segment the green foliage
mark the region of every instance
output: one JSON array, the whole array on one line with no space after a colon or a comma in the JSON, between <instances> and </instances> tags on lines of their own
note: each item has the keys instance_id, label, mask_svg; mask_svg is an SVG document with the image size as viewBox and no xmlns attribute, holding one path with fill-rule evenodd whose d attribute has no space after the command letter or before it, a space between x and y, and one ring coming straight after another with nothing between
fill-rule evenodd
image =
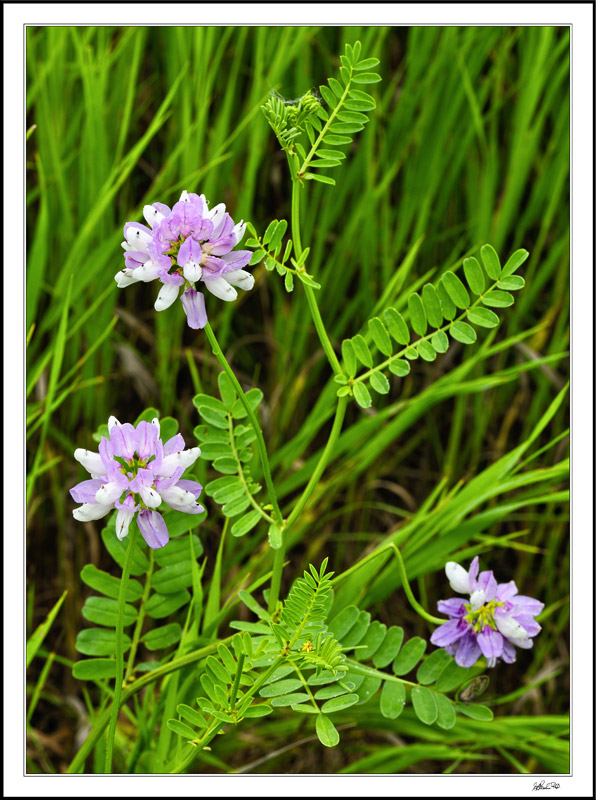
<instances>
[{"instance_id":1,"label":"green foliage","mask_svg":"<svg viewBox=\"0 0 596 800\"><path fill-rule=\"evenodd\" d=\"M512 273L524 263L529 254L524 250L518 250L510 257L502 272L497 252L489 245L481 247L481 256L486 273L493 282L485 292L485 275L478 261L474 257L464 259L464 276L469 288L476 299L472 301L466 285L454 272L448 270L443 274L437 288L430 283L424 284L421 295L416 292L409 295L407 303L410 326L418 338L413 341L409 327L401 313L391 306L383 311L382 318L374 317L368 322L368 339L385 359L376 365L366 339L360 333L342 342L343 367L350 379L336 392L339 397L352 393L359 406L366 409L372 405L372 399L365 382L378 394L388 394L391 386L384 370L403 378L411 371L408 361L421 358L425 361L435 361L437 354L444 354L449 346L448 333L455 341L468 345L477 342L477 333L470 323L482 328L492 328L499 324L499 317L491 310L482 306L505 307L514 303L514 296L497 288L503 284L502 275L507 271L506 286L512 290L521 288L526 284L521 277ZM368 370L357 376L357 361ZM404 347L394 352L391 339Z\"/></svg>"},{"instance_id":2,"label":"green foliage","mask_svg":"<svg viewBox=\"0 0 596 800\"><path fill-rule=\"evenodd\" d=\"M362 71L379 64L379 60L375 58L360 59L361 41L356 41L354 45L346 44L344 55L340 56L341 65L338 78L328 78L328 85L320 85L319 90L328 110L309 92L297 101L286 101L274 93L261 108L282 147L285 151L294 174L300 180L308 180L335 186L335 180L318 172L318 170L341 166L347 154L338 148L352 144L354 134L363 130L368 120L365 112L374 110L376 106L375 98L355 86L373 84L382 80L378 74ZM303 139L305 134L308 144Z\"/></svg>"}]
</instances>

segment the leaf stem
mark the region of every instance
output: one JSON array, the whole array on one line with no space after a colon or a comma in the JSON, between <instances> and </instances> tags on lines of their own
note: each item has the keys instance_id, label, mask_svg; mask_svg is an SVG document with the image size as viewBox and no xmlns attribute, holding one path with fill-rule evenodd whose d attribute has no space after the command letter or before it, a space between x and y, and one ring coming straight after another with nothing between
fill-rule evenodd
<instances>
[{"instance_id":1,"label":"leaf stem","mask_svg":"<svg viewBox=\"0 0 596 800\"><path fill-rule=\"evenodd\" d=\"M148 600L150 592L150 584L154 563L154 557L153 550L150 550L149 559L149 567L146 576L144 590L140 605L128 659L124 682L125 683L129 680L133 672L134 662L145 614L145 606Z\"/></svg>"},{"instance_id":2,"label":"leaf stem","mask_svg":"<svg viewBox=\"0 0 596 800\"><path fill-rule=\"evenodd\" d=\"M313 289L308 284L303 284L310 312L318 335L326 355L335 374L343 374L343 370L335 353L324 325ZM299 259L302 253L301 239L300 234L300 197L299 193L302 187L292 174L292 198L291 215L292 237L294 244L296 258Z\"/></svg>"},{"instance_id":3,"label":"leaf stem","mask_svg":"<svg viewBox=\"0 0 596 800\"><path fill-rule=\"evenodd\" d=\"M217 340L214 332L208 321L204 329L211 345L213 353L232 382L252 424L257 437L257 444L269 497L278 521L283 525L283 517L279 507L273 482L266 448L262 432L256 414L247 399Z\"/></svg>"},{"instance_id":4,"label":"leaf stem","mask_svg":"<svg viewBox=\"0 0 596 800\"><path fill-rule=\"evenodd\" d=\"M415 598L410 586L407 576L403 559L399 550L395 544L391 543L389 547L393 550L399 565L400 573L404 590L413 609L422 617L433 624L442 625L448 620L435 617L426 611L420 603Z\"/></svg>"},{"instance_id":5,"label":"leaf stem","mask_svg":"<svg viewBox=\"0 0 596 800\"><path fill-rule=\"evenodd\" d=\"M322 129L319 135L311 147L311 149L300 167L300 172L301 174L305 172L309 165L324 137L327 134L330 127L336 116L341 109L348 95L352 80L353 67L350 67L350 78L348 81L343 93Z\"/></svg>"},{"instance_id":6,"label":"leaf stem","mask_svg":"<svg viewBox=\"0 0 596 800\"><path fill-rule=\"evenodd\" d=\"M123 645L122 641L123 633L124 612L126 599L126 590L132 564L135 543L138 532L136 521L132 522L128 535L129 539L119 589L117 608L116 641L116 667L115 686L111 709L110 721L106 749L105 766L104 773L111 775L114 741L122 691L123 673Z\"/></svg>"}]
</instances>

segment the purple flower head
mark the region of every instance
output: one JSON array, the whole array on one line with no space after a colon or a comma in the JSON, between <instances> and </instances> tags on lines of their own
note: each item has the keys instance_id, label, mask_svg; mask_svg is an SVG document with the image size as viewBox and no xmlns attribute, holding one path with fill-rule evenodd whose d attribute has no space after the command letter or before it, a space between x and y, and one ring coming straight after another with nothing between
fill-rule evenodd
<instances>
[{"instance_id":1,"label":"purple flower head","mask_svg":"<svg viewBox=\"0 0 596 800\"><path fill-rule=\"evenodd\" d=\"M73 455L91 475L91 480L85 480L70 490L72 498L83 505L73 510L74 519L86 521L102 518L115 508L118 512L116 519L116 534L121 541L128 533L130 524L136 513L138 526L147 544L154 549L165 546L170 538L163 516L157 511L163 501L172 508L188 514L200 513L205 510L197 501L202 489L199 482L181 479L184 471L194 463L201 453L199 448L186 449L182 435L177 434L163 444L160 436L160 424L156 418L150 423L141 420L136 427L128 423L122 424L113 416L108 421L108 438L102 437L98 453L78 448Z\"/></svg>"},{"instance_id":2,"label":"purple flower head","mask_svg":"<svg viewBox=\"0 0 596 800\"><path fill-rule=\"evenodd\" d=\"M491 571L479 572L479 559L475 556L468 571L455 562L447 562L445 571L451 587L456 593L469 595L469 602L459 598L438 601L438 611L451 618L432 633L431 642L454 656L457 664L463 667L471 667L482 654L486 657L488 667L493 667L500 659L509 664L516 660L515 646L528 649L533 646L532 638L542 629L534 618L544 609L544 604L532 598L519 595L514 581L498 584Z\"/></svg>"},{"instance_id":3,"label":"purple flower head","mask_svg":"<svg viewBox=\"0 0 596 800\"><path fill-rule=\"evenodd\" d=\"M114 277L120 288L139 282L160 281L162 285L155 303L155 309L162 312L180 297L190 328L203 328L207 322L204 295L195 288L195 284L203 284L215 296L225 301L232 301L238 297L236 289L251 290L254 285L254 276L243 268L249 264L252 254L249 250L232 250L243 238L246 226L244 222L235 224L222 203L209 210L205 196L184 191L172 209L161 203L144 206L143 213L148 226L135 222L127 222L124 228L124 248L125 267Z\"/></svg>"}]
</instances>

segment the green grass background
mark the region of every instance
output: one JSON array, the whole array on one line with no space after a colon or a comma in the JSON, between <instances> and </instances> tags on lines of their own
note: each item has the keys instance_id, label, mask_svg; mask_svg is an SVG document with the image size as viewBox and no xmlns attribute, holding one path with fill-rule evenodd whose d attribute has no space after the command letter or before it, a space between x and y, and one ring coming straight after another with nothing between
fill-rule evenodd
<instances>
[{"instance_id":1,"label":"green grass background","mask_svg":"<svg viewBox=\"0 0 596 800\"><path fill-rule=\"evenodd\" d=\"M457 345L431 365L420 363L366 414L351 405L336 455L294 533L283 587L309 563L330 555L331 567L339 573L388 536L401 544L416 591L431 610L446 590L442 567L447 556L468 559L477 552L501 580L513 579L548 606L542 634L514 666L493 671L490 694L496 699L542 678L542 684L502 707L490 731L469 719L447 733L427 728L405 714L392 725L363 706L358 724L346 726L339 751L303 744L273 756L279 747L309 736L299 715L263 720L247 740L236 734L220 738L201 770L220 772L256 763L253 772L508 772L567 771L569 583L566 408L563 404L517 466L487 474L486 469L528 438L566 381L569 319L569 30L555 27L137 27L31 27L27 29L27 210L28 634L39 623L66 587L69 594L45 645L59 654L44 682L31 723L27 765L31 771L60 772L72 758L84 714L80 686L68 670L86 591L77 574L87 561L111 569L99 536L100 525L74 522L68 488L82 478L72 454L76 446L92 447L91 433L111 414L132 421L149 404L178 418L188 442L198 419L191 398L198 389L216 394L217 366L201 334L188 329L179 303L157 315L154 284L117 289L113 276L122 266L122 223L141 219L143 203L176 201L182 189L197 191L263 230L271 218L289 218L289 181L283 154L258 107L273 89L294 99L334 74L345 42L362 41L362 54L379 58L383 82L374 86L377 108L336 177L337 187L310 185L302 203L302 242L311 247L308 270L322 285L318 301L334 346L361 330L373 313L392 303L402 308L409 293L488 241L504 256L522 246L532 254L523 270L527 285L496 331L465 350ZM257 385L265 392L262 421L281 501L287 507L305 484L326 437L334 405L330 371L312 325L301 286L287 296L278 277L259 266L255 290L229 305L207 297L209 317L244 387ZM411 634L429 635L427 626L410 611L399 588L398 572L392 566L360 575L345 592L383 622L403 624ZM263 531L228 544L222 593L229 593L247 564L264 570ZM223 519L212 512L200 531L211 572ZM30 667L31 693L45 661L41 658Z\"/></svg>"}]
</instances>

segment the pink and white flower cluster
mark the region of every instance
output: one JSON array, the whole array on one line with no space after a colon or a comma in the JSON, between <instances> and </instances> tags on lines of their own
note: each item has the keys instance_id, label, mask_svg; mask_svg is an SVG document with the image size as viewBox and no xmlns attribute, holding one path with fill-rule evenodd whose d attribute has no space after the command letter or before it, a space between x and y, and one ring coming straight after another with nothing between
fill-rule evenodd
<instances>
[{"instance_id":1,"label":"pink and white flower cluster","mask_svg":"<svg viewBox=\"0 0 596 800\"><path fill-rule=\"evenodd\" d=\"M164 443L160 437L160 423L156 418L150 423L140 421L136 427L129 423L121 424L113 415L108 422L109 437L101 437L98 453L79 448L73 455L91 475L91 479L81 482L70 490L72 498L83 505L73 510L74 518L81 521L100 519L116 508L118 512L116 519L116 534L120 540L127 536L131 521L137 513L137 524L147 544L154 549L165 547L170 537L164 518L157 510L163 501L171 508L190 514L202 513L204 509L197 501L202 489L199 482L181 479L184 471L196 461L200 454L198 447L185 450L185 441L179 433Z\"/></svg>"},{"instance_id":2,"label":"pink and white flower cluster","mask_svg":"<svg viewBox=\"0 0 596 800\"><path fill-rule=\"evenodd\" d=\"M236 225L222 203L209 210L205 196L183 191L179 201L171 208L159 202L144 206L143 213L149 227L136 222L127 222L124 227L125 268L116 274L115 279L120 288L140 281L147 282L159 279L162 285L154 307L159 312L172 305L178 297L181 287L183 292L180 298L190 327L196 329L205 327L207 320L204 295L194 287L196 283L202 283L212 294L225 301L233 301L238 297L235 287L250 291L254 285L254 277L243 269L253 256L250 250L232 250L243 238L246 226L243 221Z\"/></svg>"}]
</instances>

